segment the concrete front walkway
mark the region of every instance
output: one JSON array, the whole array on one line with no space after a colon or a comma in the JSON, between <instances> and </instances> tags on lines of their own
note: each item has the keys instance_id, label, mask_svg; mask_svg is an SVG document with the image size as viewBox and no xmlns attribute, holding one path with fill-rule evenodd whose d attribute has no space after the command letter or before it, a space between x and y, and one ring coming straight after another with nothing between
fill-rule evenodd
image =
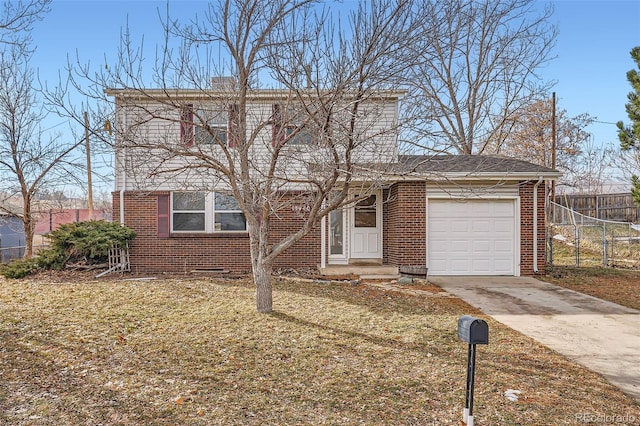
<instances>
[{"instance_id":1,"label":"concrete front walkway","mask_svg":"<svg viewBox=\"0 0 640 426\"><path fill-rule=\"evenodd\" d=\"M536 340L546 346L598 373L633 397L640 399L640 311L629 308L527 277L441 277L429 276L429 281L441 287L447 292L460 298L500 322Z\"/></svg>"}]
</instances>

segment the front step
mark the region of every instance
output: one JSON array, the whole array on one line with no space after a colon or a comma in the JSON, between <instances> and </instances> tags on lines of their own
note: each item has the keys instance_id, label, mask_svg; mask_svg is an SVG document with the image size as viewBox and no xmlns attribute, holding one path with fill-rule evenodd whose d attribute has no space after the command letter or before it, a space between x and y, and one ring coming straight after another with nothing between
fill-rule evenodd
<instances>
[{"instance_id":1,"label":"front step","mask_svg":"<svg viewBox=\"0 0 640 426\"><path fill-rule=\"evenodd\" d=\"M342 276L355 275L360 277L360 279L381 280L390 280L400 278L398 267L391 265L330 265L323 268L319 268L320 274L326 276Z\"/></svg>"},{"instance_id":2,"label":"front step","mask_svg":"<svg viewBox=\"0 0 640 426\"><path fill-rule=\"evenodd\" d=\"M362 274L364 275L360 275L360 279L363 280L385 280L387 281L396 280L400 278L400 274L394 274L378 275L374 275Z\"/></svg>"}]
</instances>

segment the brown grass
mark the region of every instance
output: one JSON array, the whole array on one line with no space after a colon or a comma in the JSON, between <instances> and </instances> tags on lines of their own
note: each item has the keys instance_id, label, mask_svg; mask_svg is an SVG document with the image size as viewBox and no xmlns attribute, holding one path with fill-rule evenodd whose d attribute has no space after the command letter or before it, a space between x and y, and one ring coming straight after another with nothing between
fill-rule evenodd
<instances>
[{"instance_id":1,"label":"brown grass","mask_svg":"<svg viewBox=\"0 0 640 426\"><path fill-rule=\"evenodd\" d=\"M55 283L41 277L29 280L0 280L0 423L15 425L419 425L459 424L464 398L467 347L456 336L457 319L463 314L480 314L458 299L425 294L414 295L366 285L322 284L284 280L274 283L274 313L257 314L254 307L254 289L247 279L161 279L152 281L82 280ZM478 347L475 408L475 425L572 425L583 414L640 416L640 405L601 378L489 318L490 345ZM523 391L518 402L508 401L503 394L509 388Z\"/></svg>"},{"instance_id":2,"label":"brown grass","mask_svg":"<svg viewBox=\"0 0 640 426\"><path fill-rule=\"evenodd\" d=\"M594 267L553 266L549 268L545 281L564 287L632 308L640 310L640 270Z\"/></svg>"}]
</instances>

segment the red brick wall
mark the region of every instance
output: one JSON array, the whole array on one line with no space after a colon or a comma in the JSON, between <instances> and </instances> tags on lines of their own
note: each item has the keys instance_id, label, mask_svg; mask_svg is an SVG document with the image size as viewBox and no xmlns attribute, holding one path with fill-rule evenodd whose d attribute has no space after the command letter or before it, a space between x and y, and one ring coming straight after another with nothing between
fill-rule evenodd
<instances>
[{"instance_id":1,"label":"red brick wall","mask_svg":"<svg viewBox=\"0 0 640 426\"><path fill-rule=\"evenodd\" d=\"M387 210L385 217L384 239L387 250L385 252L388 263L399 266L404 265L425 266L426 262L426 190L424 182L400 182L393 185L385 195Z\"/></svg>"},{"instance_id":2,"label":"red brick wall","mask_svg":"<svg viewBox=\"0 0 640 426\"><path fill-rule=\"evenodd\" d=\"M157 238L157 196L168 192L124 192L125 212L125 224L133 229L138 234L130 244L130 258L132 271L138 273L176 272L183 273L196 269L220 268L238 273L250 272L251 268L249 249L249 238L247 233L173 234L168 238ZM320 258L320 229L318 225L313 231L277 258L274 268L292 267L297 268L308 268L317 266ZM298 228L301 222L300 213L284 209L278 213L278 218L271 218L271 237L274 242ZM120 221L119 192L113 192L114 221Z\"/></svg>"},{"instance_id":3,"label":"red brick wall","mask_svg":"<svg viewBox=\"0 0 640 426\"><path fill-rule=\"evenodd\" d=\"M546 239L545 216L545 183L540 184L537 189L538 205L534 207L533 202L533 193L536 182L531 181L522 183L519 188L520 198L520 220L521 224L520 233L520 255L521 261L520 274L527 276L545 273L545 257ZM537 208L537 246L538 272L534 272L533 258L534 254L533 245L533 213L533 208Z\"/></svg>"},{"instance_id":4,"label":"red brick wall","mask_svg":"<svg viewBox=\"0 0 640 426\"><path fill-rule=\"evenodd\" d=\"M249 252L249 239L247 233L174 234L167 238L157 238L157 195L167 193L125 192L125 224L135 230L137 236L131 243L131 265L134 272L144 273L161 272L188 272L194 269L222 268L234 272L249 272L251 268ZM385 263L396 265L424 266L426 257L426 210L424 182L398 182L383 193L383 254ZM320 224L313 231L277 258L274 268L293 268L300 269L315 268L320 263ZM520 185L521 227L521 275L534 275L533 266L533 189L535 182L526 182ZM303 213L294 209L283 209L271 221L271 233L272 243L279 240L301 226ZM538 273L543 274L545 270L545 184L540 184L538 190ZM113 197L114 221L119 221L119 192L114 192Z\"/></svg>"}]
</instances>

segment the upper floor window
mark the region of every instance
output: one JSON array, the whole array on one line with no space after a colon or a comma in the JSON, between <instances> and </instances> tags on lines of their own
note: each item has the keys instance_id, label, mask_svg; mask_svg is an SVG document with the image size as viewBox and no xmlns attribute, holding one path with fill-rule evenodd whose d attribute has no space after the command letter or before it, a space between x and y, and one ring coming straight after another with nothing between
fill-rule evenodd
<instances>
[{"instance_id":1,"label":"upper floor window","mask_svg":"<svg viewBox=\"0 0 640 426\"><path fill-rule=\"evenodd\" d=\"M202 122L197 124L195 127L195 144L227 144L229 127L228 112L225 110L205 110L203 109L196 112Z\"/></svg>"},{"instance_id":2,"label":"upper floor window","mask_svg":"<svg viewBox=\"0 0 640 426\"><path fill-rule=\"evenodd\" d=\"M312 118L308 114L301 110L297 110L291 106L286 107L280 104L275 104L272 106L273 134L273 143L285 143L289 145L310 145L316 138L312 130Z\"/></svg>"},{"instance_id":3,"label":"upper floor window","mask_svg":"<svg viewBox=\"0 0 640 426\"><path fill-rule=\"evenodd\" d=\"M215 105L210 108L200 107L196 108L193 104L186 104L181 107L180 120L180 140L182 144L187 146L213 144L219 144L233 146L237 143L237 125L238 109L237 105L233 104L226 107L222 105Z\"/></svg>"},{"instance_id":4,"label":"upper floor window","mask_svg":"<svg viewBox=\"0 0 640 426\"><path fill-rule=\"evenodd\" d=\"M246 220L235 198L228 194L221 192L214 192L176 191L171 194L172 199L171 206L171 228L173 232L202 232L206 233L226 231L246 231Z\"/></svg>"}]
</instances>

